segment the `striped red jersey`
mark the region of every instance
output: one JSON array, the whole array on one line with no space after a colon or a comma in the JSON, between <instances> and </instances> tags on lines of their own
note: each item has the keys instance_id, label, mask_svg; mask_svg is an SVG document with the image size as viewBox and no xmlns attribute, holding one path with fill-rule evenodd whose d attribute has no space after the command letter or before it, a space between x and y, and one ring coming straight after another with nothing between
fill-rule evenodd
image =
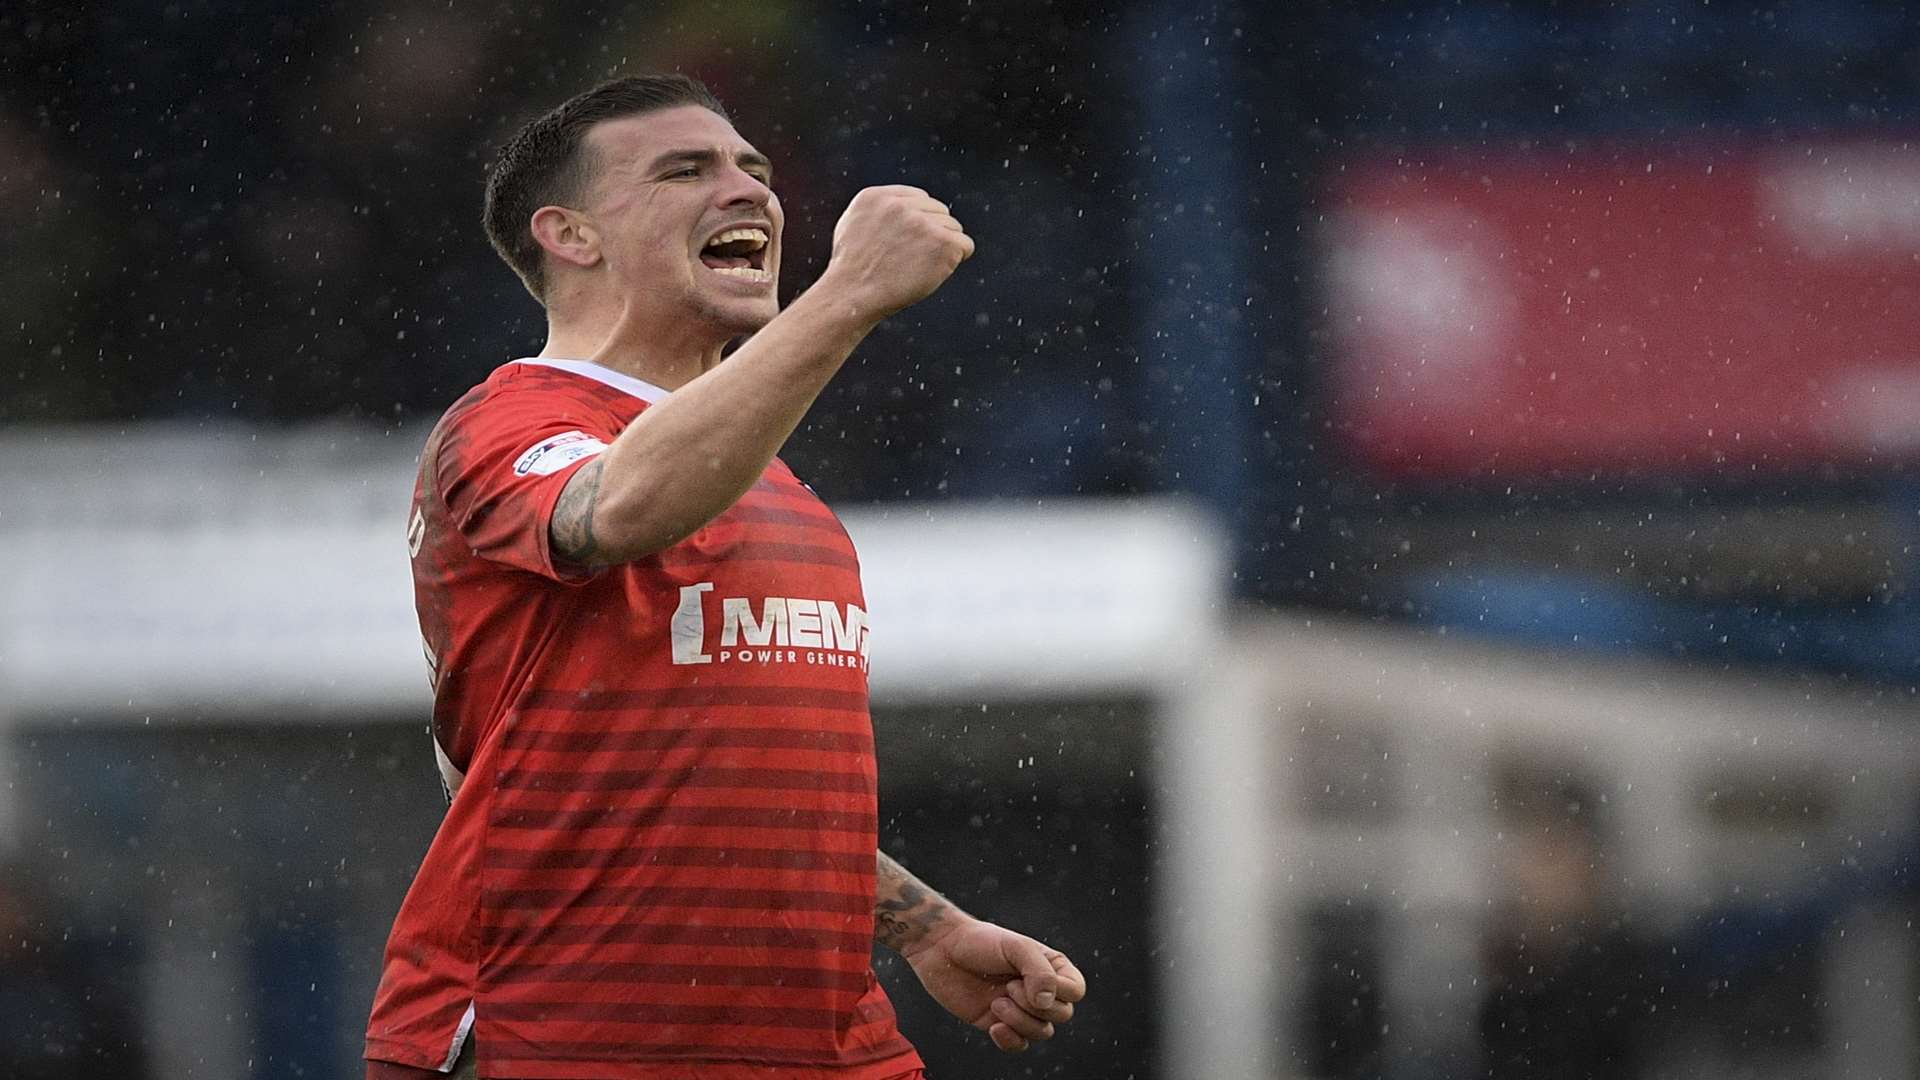
<instances>
[{"instance_id":1,"label":"striped red jersey","mask_svg":"<svg viewBox=\"0 0 1920 1080\"><path fill-rule=\"evenodd\" d=\"M527 360L506 364L452 407L426 442L409 527L417 606L435 686L434 737L453 801L394 923L368 1032L368 1058L445 1070L471 1031L483 1076L726 1080L816 1077L877 1080L921 1067L871 969L877 803L866 669L867 624L855 550L835 516L777 459L739 502L686 540L651 557L592 573L566 563L549 548L548 521L565 483L665 391L585 361Z\"/></svg>"}]
</instances>

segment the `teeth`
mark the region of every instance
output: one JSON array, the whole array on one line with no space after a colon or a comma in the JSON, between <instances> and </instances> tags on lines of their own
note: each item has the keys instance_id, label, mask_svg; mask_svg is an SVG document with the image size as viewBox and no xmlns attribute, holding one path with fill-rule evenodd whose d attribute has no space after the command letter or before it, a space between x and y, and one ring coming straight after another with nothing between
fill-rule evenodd
<instances>
[{"instance_id":1,"label":"teeth","mask_svg":"<svg viewBox=\"0 0 1920 1080\"><path fill-rule=\"evenodd\" d=\"M773 276L769 270L751 267L730 267L728 268L711 268L715 273L755 283L764 283L771 282Z\"/></svg>"},{"instance_id":2,"label":"teeth","mask_svg":"<svg viewBox=\"0 0 1920 1080\"><path fill-rule=\"evenodd\" d=\"M730 229L716 236L707 243L706 247L710 248L735 241L743 240L755 242L754 250L765 247L768 242L768 234L763 230L756 227Z\"/></svg>"}]
</instances>

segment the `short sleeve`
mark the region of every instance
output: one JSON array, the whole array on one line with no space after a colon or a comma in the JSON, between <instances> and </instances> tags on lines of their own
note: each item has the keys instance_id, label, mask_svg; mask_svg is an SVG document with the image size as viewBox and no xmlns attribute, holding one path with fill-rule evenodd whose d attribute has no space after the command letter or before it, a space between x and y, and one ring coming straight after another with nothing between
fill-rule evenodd
<instances>
[{"instance_id":1,"label":"short sleeve","mask_svg":"<svg viewBox=\"0 0 1920 1080\"><path fill-rule=\"evenodd\" d=\"M617 434L605 413L564 395L513 391L487 396L449 419L433 465L434 482L448 510L449 519L477 556L570 585L590 579L594 572L554 559L548 525L560 495L575 472L603 452Z\"/></svg>"}]
</instances>

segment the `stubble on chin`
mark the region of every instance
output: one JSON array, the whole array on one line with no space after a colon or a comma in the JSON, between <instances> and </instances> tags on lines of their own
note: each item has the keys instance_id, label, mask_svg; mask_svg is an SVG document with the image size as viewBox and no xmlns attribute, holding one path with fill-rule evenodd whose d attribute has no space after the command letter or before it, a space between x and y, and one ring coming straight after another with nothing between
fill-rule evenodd
<instances>
[{"instance_id":1,"label":"stubble on chin","mask_svg":"<svg viewBox=\"0 0 1920 1080\"><path fill-rule=\"evenodd\" d=\"M696 299L696 310L700 319L722 329L731 337L738 337L756 332L764 327L778 311L777 305L773 303L718 302L706 297Z\"/></svg>"}]
</instances>

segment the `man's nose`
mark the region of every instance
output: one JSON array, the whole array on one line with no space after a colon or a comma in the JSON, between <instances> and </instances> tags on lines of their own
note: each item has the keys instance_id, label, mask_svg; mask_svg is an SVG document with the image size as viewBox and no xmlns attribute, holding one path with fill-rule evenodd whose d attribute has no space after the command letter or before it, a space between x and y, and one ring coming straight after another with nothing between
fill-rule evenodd
<instances>
[{"instance_id":1,"label":"man's nose","mask_svg":"<svg viewBox=\"0 0 1920 1080\"><path fill-rule=\"evenodd\" d=\"M770 201L772 194L769 187L750 173L736 167L728 170L725 180L715 197L720 206L742 206L763 207Z\"/></svg>"}]
</instances>

